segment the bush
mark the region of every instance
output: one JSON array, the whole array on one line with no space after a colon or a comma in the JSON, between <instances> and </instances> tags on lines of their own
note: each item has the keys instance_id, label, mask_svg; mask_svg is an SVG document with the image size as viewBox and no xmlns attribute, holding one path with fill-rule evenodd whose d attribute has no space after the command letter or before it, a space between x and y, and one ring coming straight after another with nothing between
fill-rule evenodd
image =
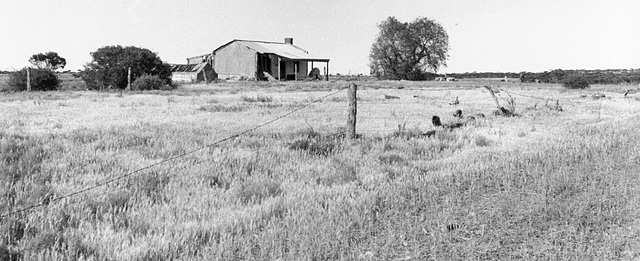
<instances>
[{"instance_id":1,"label":"bush","mask_svg":"<svg viewBox=\"0 0 640 261\"><path fill-rule=\"evenodd\" d=\"M132 84L132 89L135 90L158 90L162 88L165 84L164 80L160 79L160 77L156 75L149 75L145 74L136 79Z\"/></svg>"},{"instance_id":2,"label":"bush","mask_svg":"<svg viewBox=\"0 0 640 261\"><path fill-rule=\"evenodd\" d=\"M50 91L57 90L61 82L58 77L53 71L46 69L30 69L30 76L31 90L38 91ZM23 68L23 69L12 73L9 79L8 84L11 91L27 91L27 68Z\"/></svg>"},{"instance_id":3,"label":"bush","mask_svg":"<svg viewBox=\"0 0 640 261\"><path fill-rule=\"evenodd\" d=\"M133 81L145 75L156 75L164 82L155 89L158 89L165 84L171 84L171 67L160 59L157 54L147 49L131 46L125 47L119 45L115 46L105 46L91 53L93 60L79 73L89 89L95 90L118 89L123 89L127 88L129 75L131 75Z\"/></svg>"},{"instance_id":4,"label":"bush","mask_svg":"<svg viewBox=\"0 0 640 261\"><path fill-rule=\"evenodd\" d=\"M580 75L569 75L562 81L562 85L566 88L571 89L584 89L589 87L589 82L586 77L584 77Z\"/></svg>"}]
</instances>

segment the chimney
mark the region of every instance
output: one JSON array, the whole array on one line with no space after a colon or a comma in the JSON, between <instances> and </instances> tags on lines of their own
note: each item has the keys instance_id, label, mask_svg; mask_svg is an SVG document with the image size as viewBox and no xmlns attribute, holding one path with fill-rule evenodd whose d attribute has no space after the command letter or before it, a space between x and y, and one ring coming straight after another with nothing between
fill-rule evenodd
<instances>
[{"instance_id":1,"label":"chimney","mask_svg":"<svg viewBox=\"0 0 640 261\"><path fill-rule=\"evenodd\" d=\"M293 45L293 38L284 38L284 43L290 44Z\"/></svg>"}]
</instances>

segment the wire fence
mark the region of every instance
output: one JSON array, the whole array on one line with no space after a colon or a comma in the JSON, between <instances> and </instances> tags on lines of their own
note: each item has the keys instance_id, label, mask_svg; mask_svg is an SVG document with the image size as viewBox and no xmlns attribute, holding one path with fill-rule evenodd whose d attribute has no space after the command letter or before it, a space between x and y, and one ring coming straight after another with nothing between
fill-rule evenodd
<instances>
[{"instance_id":1,"label":"wire fence","mask_svg":"<svg viewBox=\"0 0 640 261\"><path fill-rule=\"evenodd\" d=\"M489 114L497 109L494 99L487 93L477 93L470 95L466 92L472 90L479 91L476 89L447 88L434 90L427 89L423 90L416 89L396 91L391 94L380 93L377 97L358 101L357 132L368 134L389 134L407 128L429 129L433 127L431 122L432 116L446 117L458 120L453 114L457 109L466 110L465 115L473 116ZM494 87L497 98L503 107L510 99L518 101L516 113L542 109L561 110L565 106L585 108L592 118L597 122L601 120L603 113L603 99L585 96L577 97L560 97L525 94L520 92ZM544 121L544 117L533 116L531 123L535 125L537 121ZM450 92L444 95L433 96L433 91L442 92ZM584 121L584 124L593 123Z\"/></svg>"},{"instance_id":2,"label":"wire fence","mask_svg":"<svg viewBox=\"0 0 640 261\"><path fill-rule=\"evenodd\" d=\"M473 115L478 112L495 109L494 99L487 94L483 97L466 98L464 92L469 89L440 88L436 89L406 90L398 90L392 95L382 94L372 98L366 98L358 101L357 132L361 134L388 134L401 129L414 127L423 129L432 127L431 119L432 115L443 115L447 117L452 117L451 112L465 105L469 111L466 115ZM311 128L336 128L335 124L343 125L335 121L336 115L343 115L346 110L344 106L323 106L317 109L312 106L343 91L349 87L344 87L317 98L300 103L294 108L278 116L249 128L227 136L210 143L117 176L113 177L76 191L34 204L0 215L0 219L26 212L41 207L45 207L54 202L65 200L97 189L138 174L161 165L176 161L188 155L219 146L223 143L271 125L283 119L292 117L297 113L296 125L305 125ZM564 104L580 105L594 100L580 101L564 98L546 97L520 93L500 88L495 88L501 92L519 97L530 99L536 102L545 101L560 101ZM210 160L213 160L238 150L237 148L229 148L220 152ZM603 109L601 99L595 112L599 122ZM434 92L455 91L459 93L436 96L430 95ZM338 102L346 104L343 99L335 99L334 103ZM106 191L93 196L99 196L110 192ZM195 164L200 164L208 161L200 161ZM279 126L275 126L276 131ZM532 120L536 120L535 116Z\"/></svg>"},{"instance_id":3,"label":"wire fence","mask_svg":"<svg viewBox=\"0 0 640 261\"><path fill-rule=\"evenodd\" d=\"M242 136L272 124L290 116L319 102L337 94L345 90L348 87L345 87L325 95L302 104L295 108L270 120L261 123L232 135L227 136L213 142L185 152L162 160L109 179L103 181L73 192L46 200L0 215L0 219L2 219L41 207L49 206L51 203L74 197L86 193L127 178L153 168L170 162L175 161L188 155L218 146L223 143ZM95 196L103 195L108 192L108 191ZM223 154L231 153L228 151Z\"/></svg>"}]
</instances>

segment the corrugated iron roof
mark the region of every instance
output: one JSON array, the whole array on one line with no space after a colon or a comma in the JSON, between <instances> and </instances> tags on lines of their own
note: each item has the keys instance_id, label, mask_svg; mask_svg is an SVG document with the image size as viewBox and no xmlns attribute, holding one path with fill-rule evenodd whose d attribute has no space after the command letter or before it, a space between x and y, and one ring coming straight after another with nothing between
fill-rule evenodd
<instances>
[{"instance_id":1,"label":"corrugated iron roof","mask_svg":"<svg viewBox=\"0 0 640 261\"><path fill-rule=\"evenodd\" d=\"M296 60L318 61L327 62L330 60L327 58L316 57L311 55L305 50L301 48L291 44L286 43L270 42L259 41L241 40L236 39L214 50L214 53L220 49L234 42L238 42L259 53L264 54L273 54L287 59Z\"/></svg>"},{"instance_id":2,"label":"corrugated iron roof","mask_svg":"<svg viewBox=\"0 0 640 261\"><path fill-rule=\"evenodd\" d=\"M208 63L200 63L198 64L171 64L171 72L198 72Z\"/></svg>"}]
</instances>

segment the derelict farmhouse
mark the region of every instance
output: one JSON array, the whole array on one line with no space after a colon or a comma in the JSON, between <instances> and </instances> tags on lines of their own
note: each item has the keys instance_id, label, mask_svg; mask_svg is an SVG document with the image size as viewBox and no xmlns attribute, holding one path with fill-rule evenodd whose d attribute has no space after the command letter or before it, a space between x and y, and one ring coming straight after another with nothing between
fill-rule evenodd
<instances>
[{"instance_id":1,"label":"derelict farmhouse","mask_svg":"<svg viewBox=\"0 0 640 261\"><path fill-rule=\"evenodd\" d=\"M187 64L172 64L172 80L176 82L209 82L216 79L231 80L254 80L259 81L264 80L275 81L289 80L328 79L329 59L313 56L307 51L293 44L293 38L285 38L283 42L274 42L243 40L233 40L217 48L211 53L187 58ZM319 62L323 69L323 75L317 66Z\"/></svg>"}]
</instances>

